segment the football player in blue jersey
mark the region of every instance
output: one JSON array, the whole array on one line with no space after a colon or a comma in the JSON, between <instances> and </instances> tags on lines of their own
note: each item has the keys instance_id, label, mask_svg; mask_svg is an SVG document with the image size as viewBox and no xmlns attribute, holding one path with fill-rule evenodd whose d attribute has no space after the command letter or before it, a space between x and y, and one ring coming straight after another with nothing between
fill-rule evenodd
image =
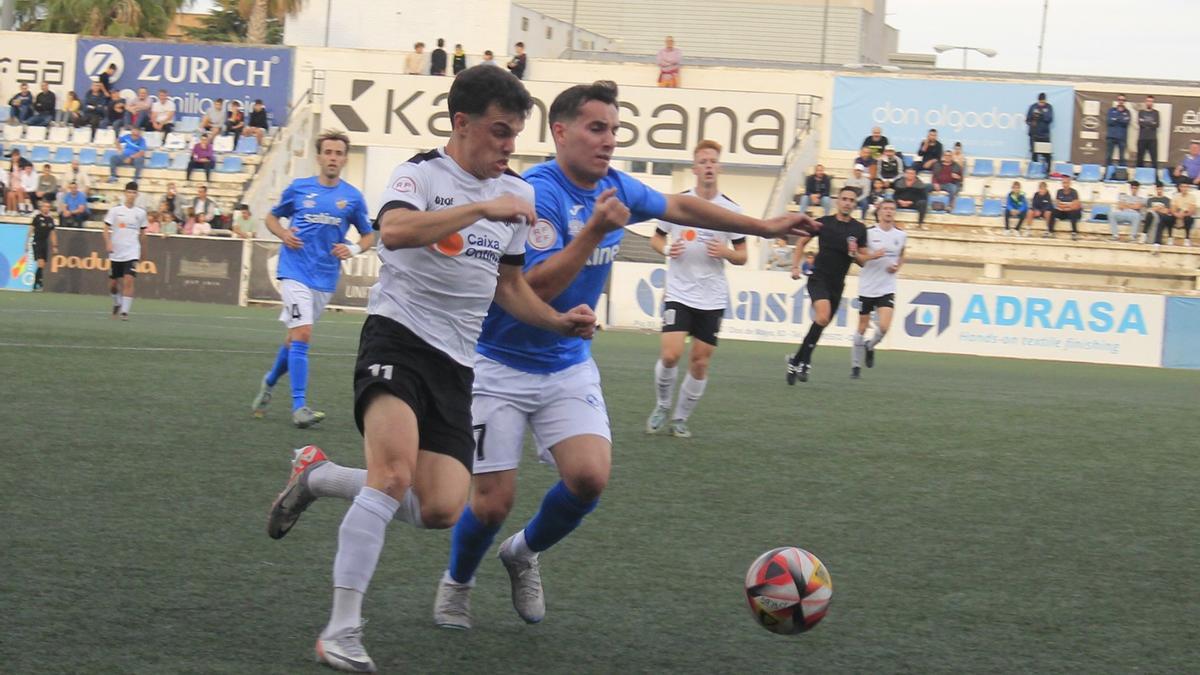
<instances>
[{"instance_id":1,"label":"football player in blue jersey","mask_svg":"<svg viewBox=\"0 0 1200 675\"><path fill-rule=\"evenodd\" d=\"M294 180L284 191L279 202L265 218L266 227L281 240L277 272L283 304L280 317L287 329L286 341L279 349L273 366L263 377L260 389L251 406L255 417L263 417L271 399L273 387L285 373L289 375L292 393L292 421L298 428L307 428L323 420L326 413L314 410L307 404L308 354L313 326L335 291L340 273L340 263L371 247L375 238L362 192L339 177L349 155L349 138L339 131L326 131L316 140L317 158L320 170L318 175ZM344 239L352 224L361 236L356 244ZM279 221L286 217L289 222L286 228Z\"/></svg>"}]
</instances>

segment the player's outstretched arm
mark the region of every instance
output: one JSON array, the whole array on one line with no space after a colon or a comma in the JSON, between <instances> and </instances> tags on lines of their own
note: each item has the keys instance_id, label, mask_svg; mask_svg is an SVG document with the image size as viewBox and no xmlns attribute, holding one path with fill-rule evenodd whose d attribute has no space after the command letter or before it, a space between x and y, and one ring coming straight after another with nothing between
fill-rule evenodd
<instances>
[{"instance_id":1,"label":"player's outstretched arm","mask_svg":"<svg viewBox=\"0 0 1200 675\"><path fill-rule=\"evenodd\" d=\"M540 298L529 285L519 266L502 264L499 267L499 276L494 300L506 311L518 320L531 325L563 335L581 337L589 340L594 334L596 319L593 311L586 305L580 305L564 313L560 313Z\"/></svg>"},{"instance_id":2,"label":"player's outstretched arm","mask_svg":"<svg viewBox=\"0 0 1200 675\"><path fill-rule=\"evenodd\" d=\"M368 250L374 245L375 237L375 232L371 232L361 235L357 243L352 243L343 242L334 246L331 252L334 256L341 260L347 260L357 255L363 251Z\"/></svg>"},{"instance_id":3,"label":"player's outstretched arm","mask_svg":"<svg viewBox=\"0 0 1200 675\"><path fill-rule=\"evenodd\" d=\"M387 209L378 219L380 239L385 248L392 250L407 248L419 248L433 244L481 219L510 223L533 223L537 217L534 208L528 201L514 195L507 194L492 200L465 204L436 211L421 211L402 206Z\"/></svg>"},{"instance_id":4,"label":"player's outstretched arm","mask_svg":"<svg viewBox=\"0 0 1200 675\"><path fill-rule=\"evenodd\" d=\"M576 237L563 248L528 270L525 275L528 284L542 300L549 301L561 294L580 272L595 249L608 233L624 227L628 222L631 212L616 196L616 188L610 188L600 193L588 222Z\"/></svg>"},{"instance_id":5,"label":"player's outstretched arm","mask_svg":"<svg viewBox=\"0 0 1200 675\"><path fill-rule=\"evenodd\" d=\"M800 235L810 233L816 229L817 225L809 216L800 213L788 214L765 220L752 217L723 208L703 199L691 195L673 194L665 196L667 205L662 218L674 223L716 230L773 238L793 234Z\"/></svg>"}]
</instances>

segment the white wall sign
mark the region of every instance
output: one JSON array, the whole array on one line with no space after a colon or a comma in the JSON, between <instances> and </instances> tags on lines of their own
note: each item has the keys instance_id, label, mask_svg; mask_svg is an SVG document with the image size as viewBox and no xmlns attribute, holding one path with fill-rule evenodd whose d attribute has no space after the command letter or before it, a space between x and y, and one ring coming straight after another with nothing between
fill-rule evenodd
<instances>
[{"instance_id":1,"label":"white wall sign","mask_svg":"<svg viewBox=\"0 0 1200 675\"><path fill-rule=\"evenodd\" d=\"M40 82L47 81L57 97L57 105L61 108L66 92L72 89L74 83L76 44L75 35L14 31L2 31L0 35L0 95L5 105L18 90L21 82L29 83L32 94L37 95Z\"/></svg>"}]
</instances>

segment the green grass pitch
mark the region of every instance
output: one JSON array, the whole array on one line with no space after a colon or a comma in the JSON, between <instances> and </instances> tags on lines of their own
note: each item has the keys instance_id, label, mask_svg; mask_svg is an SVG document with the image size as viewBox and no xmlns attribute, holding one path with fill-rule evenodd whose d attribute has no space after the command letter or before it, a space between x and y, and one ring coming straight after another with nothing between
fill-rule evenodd
<instances>
[{"instance_id":1,"label":"green grass pitch","mask_svg":"<svg viewBox=\"0 0 1200 675\"><path fill-rule=\"evenodd\" d=\"M685 673L1192 672L1200 661L1200 507L1200 380L1198 373L879 351L878 366L852 383L845 349L819 348L811 383L787 388L782 374L785 346L727 341L720 347L688 440L645 436L658 339L652 335L605 331L595 342L614 430L614 475L598 509L573 536L542 557L549 615L541 626L524 626L509 605L507 578L494 556L485 561L473 599L476 628L466 633L435 629L430 619L434 589L448 550L448 534L392 527L366 603L367 646L383 672ZM287 382L266 419L253 420L247 407L283 333L273 310L138 300L128 324L108 319L108 298L0 293L0 618L0 671L19 673L316 673L311 643L327 617L336 530L347 504L318 501L282 542L265 537L265 509L286 480L290 448L313 442L344 463L362 466L361 442L352 421L351 372L361 314L328 314L315 328L309 400L330 414L322 429L300 431L287 423ZM835 592L828 617L813 632L792 638L772 635L753 624L742 596L742 575L758 553L778 545L799 545L816 553L831 571ZM514 515L501 537L523 525L556 475L527 456Z\"/></svg>"}]
</instances>

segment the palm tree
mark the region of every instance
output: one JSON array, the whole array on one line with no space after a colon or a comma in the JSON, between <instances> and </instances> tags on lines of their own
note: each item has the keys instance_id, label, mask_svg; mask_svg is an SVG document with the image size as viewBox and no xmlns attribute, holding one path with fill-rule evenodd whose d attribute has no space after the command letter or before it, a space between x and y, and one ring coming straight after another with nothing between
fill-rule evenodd
<instances>
[{"instance_id":1,"label":"palm tree","mask_svg":"<svg viewBox=\"0 0 1200 675\"><path fill-rule=\"evenodd\" d=\"M174 16L185 0L18 0L16 8L18 15L26 19L20 28L87 35L115 37L162 37Z\"/></svg>"},{"instance_id":2,"label":"palm tree","mask_svg":"<svg viewBox=\"0 0 1200 675\"><path fill-rule=\"evenodd\" d=\"M282 21L285 17L297 14L303 5L304 0L239 0L239 13L246 18L247 24L246 42L254 44L265 44L267 40L267 25L268 19L276 19Z\"/></svg>"}]
</instances>

